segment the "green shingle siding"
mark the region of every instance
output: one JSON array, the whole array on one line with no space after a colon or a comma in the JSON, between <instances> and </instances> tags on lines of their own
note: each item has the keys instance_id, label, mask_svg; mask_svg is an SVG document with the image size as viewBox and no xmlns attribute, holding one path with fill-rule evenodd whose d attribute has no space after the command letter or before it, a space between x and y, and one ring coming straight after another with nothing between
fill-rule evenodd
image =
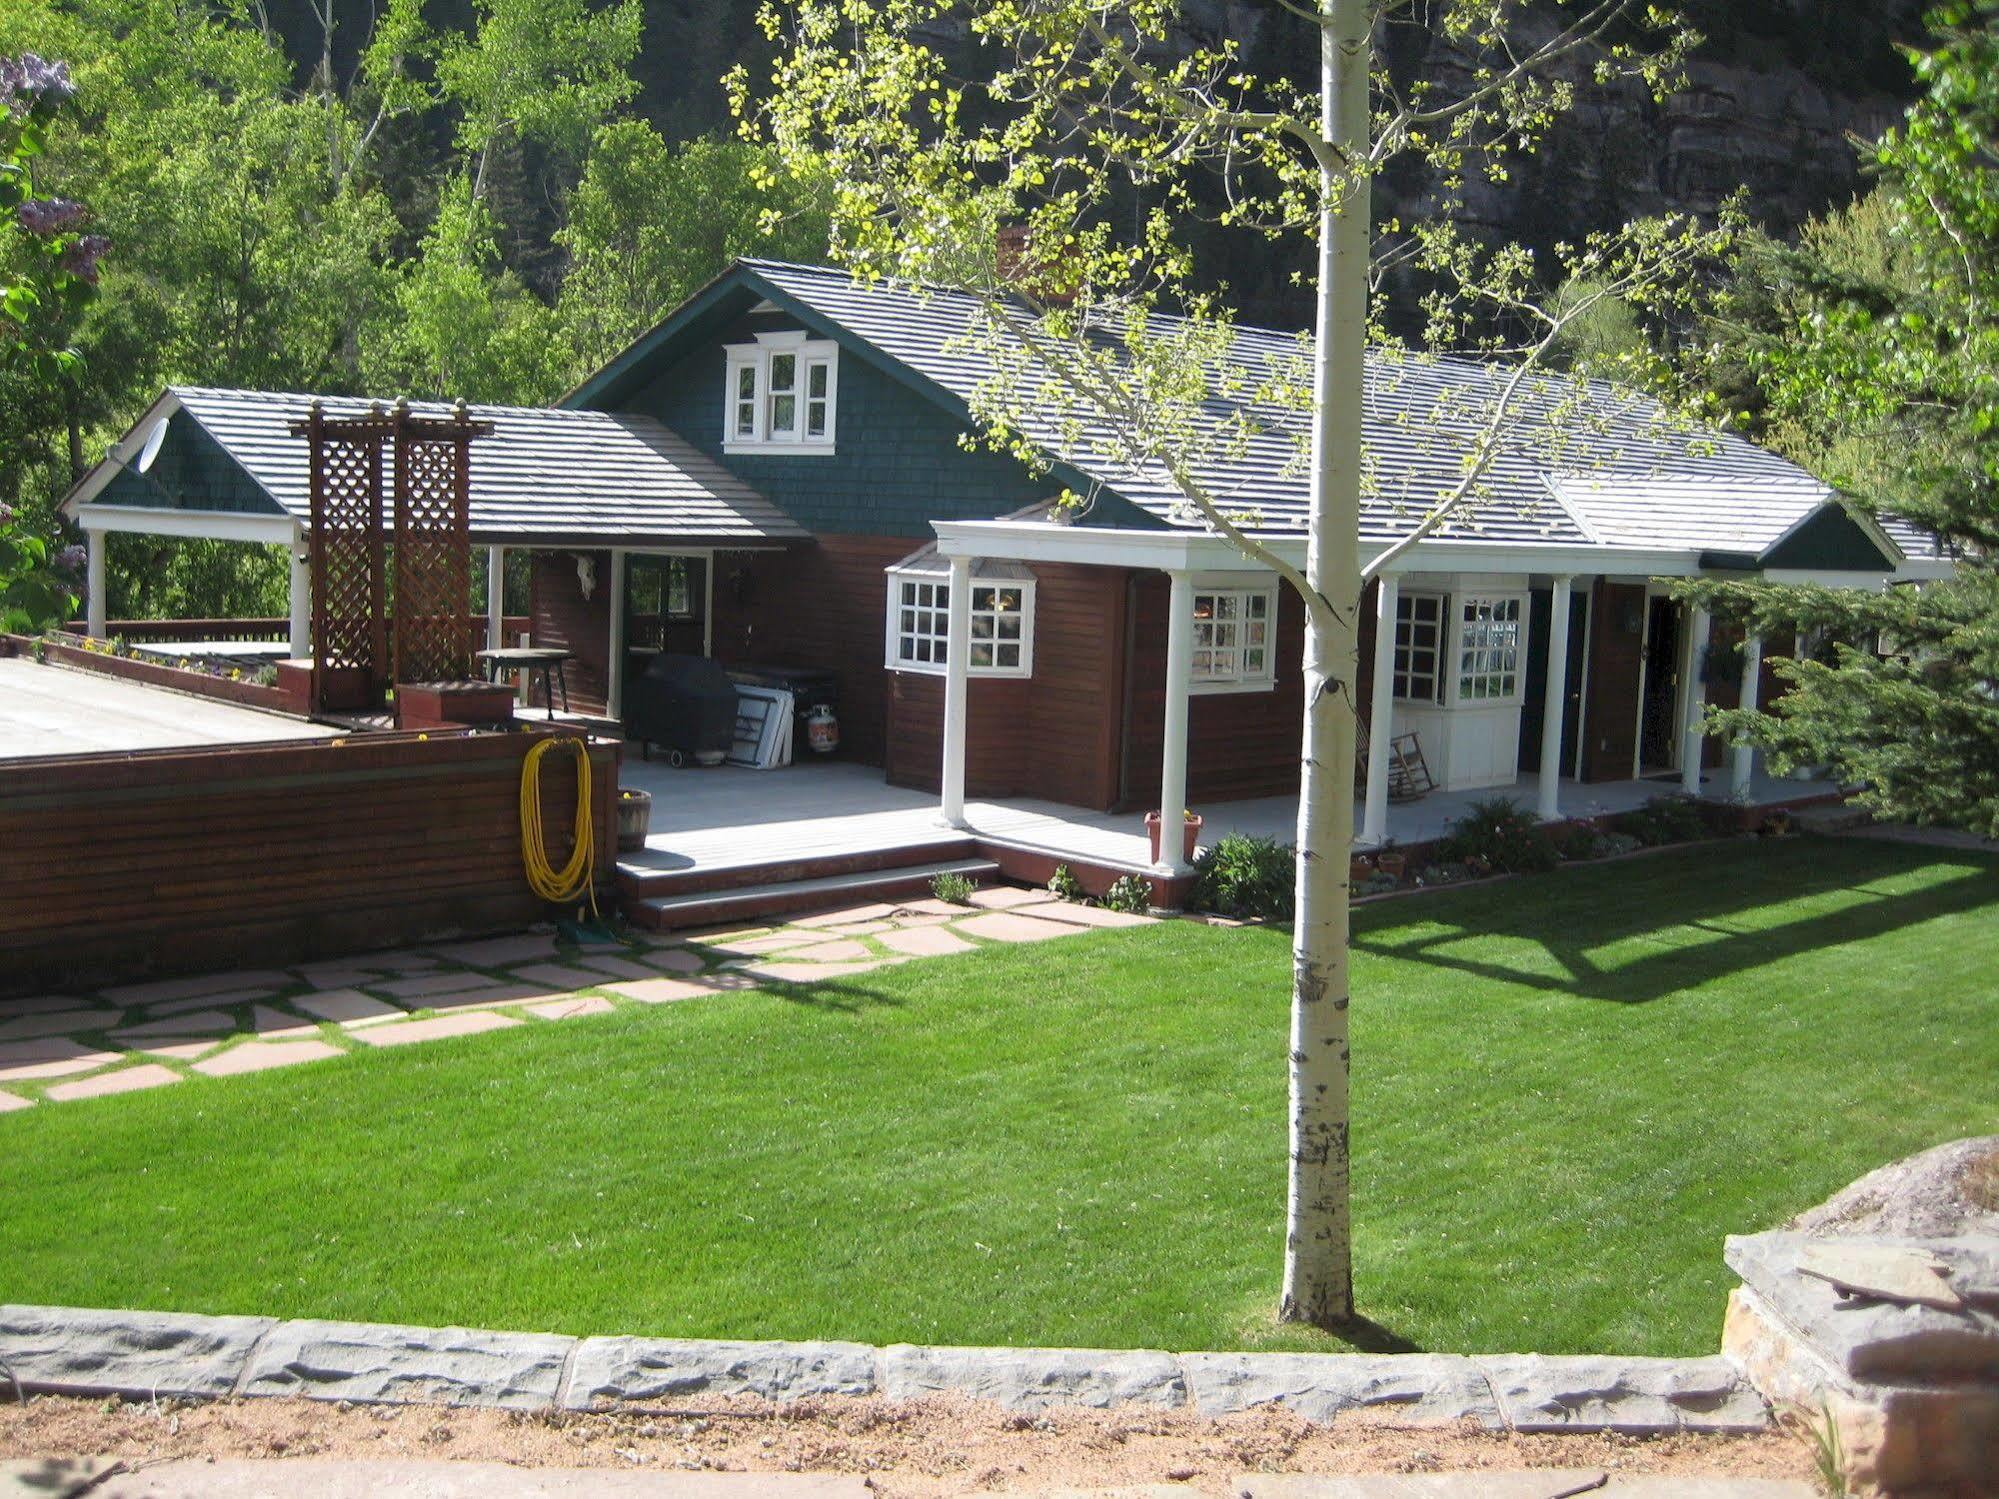
<instances>
[{"instance_id":1,"label":"green shingle siding","mask_svg":"<svg viewBox=\"0 0 1999 1499\"><path fill-rule=\"evenodd\" d=\"M617 404L617 408L650 414L750 483L805 528L815 533L929 537L931 520L993 518L1053 497L1066 487L1055 475L1032 475L1011 457L962 447L960 437L968 428L934 401L884 373L848 347L839 356L834 455L723 453L726 345L753 342L755 332L798 327L792 319L759 314L743 316ZM1157 524L1120 500L1107 497L1092 517L1093 524Z\"/></svg>"},{"instance_id":2,"label":"green shingle siding","mask_svg":"<svg viewBox=\"0 0 1999 1499\"><path fill-rule=\"evenodd\" d=\"M240 464L183 411L170 418L167 434L150 470L142 475L128 467L120 470L99 495L95 503L153 508L202 510L255 514L282 514L281 508L246 474Z\"/></svg>"},{"instance_id":3,"label":"green shingle siding","mask_svg":"<svg viewBox=\"0 0 1999 1499\"><path fill-rule=\"evenodd\" d=\"M1766 568L1862 571L1890 571L1891 563L1865 529L1840 507L1828 504L1762 557L1761 565Z\"/></svg>"}]
</instances>

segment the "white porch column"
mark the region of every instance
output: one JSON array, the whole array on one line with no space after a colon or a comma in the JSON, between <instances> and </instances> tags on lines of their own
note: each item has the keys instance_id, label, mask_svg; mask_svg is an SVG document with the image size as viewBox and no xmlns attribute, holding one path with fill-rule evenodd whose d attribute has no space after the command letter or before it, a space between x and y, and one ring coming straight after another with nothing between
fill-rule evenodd
<instances>
[{"instance_id":1,"label":"white porch column","mask_svg":"<svg viewBox=\"0 0 1999 1499\"><path fill-rule=\"evenodd\" d=\"M504 649L504 579L505 547L494 545L487 548L487 626L486 649Z\"/></svg>"},{"instance_id":2,"label":"white porch column","mask_svg":"<svg viewBox=\"0 0 1999 1499\"><path fill-rule=\"evenodd\" d=\"M1746 634L1743 647L1743 665L1739 704L1744 710L1753 711L1760 706L1760 677L1763 641L1759 633ZM1730 784L1731 798L1739 801L1747 801L1751 783L1755 752L1753 744L1745 738L1739 738L1732 750Z\"/></svg>"},{"instance_id":3,"label":"white porch column","mask_svg":"<svg viewBox=\"0 0 1999 1499\"><path fill-rule=\"evenodd\" d=\"M86 590L86 634L93 638L104 638L106 626L106 558L107 534L101 530L92 529L85 532L87 559Z\"/></svg>"},{"instance_id":4,"label":"white porch column","mask_svg":"<svg viewBox=\"0 0 1999 1499\"><path fill-rule=\"evenodd\" d=\"M1702 677L1710 631L1710 616L1704 608L1695 607L1689 610L1689 639L1682 727L1682 788L1688 795L1699 795L1704 739L1700 726L1705 697L1705 687Z\"/></svg>"},{"instance_id":5,"label":"white porch column","mask_svg":"<svg viewBox=\"0 0 1999 1499\"><path fill-rule=\"evenodd\" d=\"M293 658L306 658L312 654L311 628L309 552L302 537L294 541L289 550L289 603L288 648Z\"/></svg>"},{"instance_id":6,"label":"white porch column","mask_svg":"<svg viewBox=\"0 0 1999 1499\"><path fill-rule=\"evenodd\" d=\"M1362 830L1359 842L1378 849L1387 837L1389 748L1393 730L1393 681L1396 623L1399 598L1399 576L1389 572L1378 579L1369 731Z\"/></svg>"},{"instance_id":7,"label":"white porch column","mask_svg":"<svg viewBox=\"0 0 1999 1499\"><path fill-rule=\"evenodd\" d=\"M965 773L968 723L968 663L970 639L971 561L966 557L950 558L947 604L946 666L941 778L941 820L950 827L965 827Z\"/></svg>"},{"instance_id":8,"label":"white porch column","mask_svg":"<svg viewBox=\"0 0 1999 1499\"><path fill-rule=\"evenodd\" d=\"M611 566L607 606L609 610L609 666L607 692L607 713L610 718L621 719L625 669L625 609L626 551L614 548L611 553Z\"/></svg>"},{"instance_id":9,"label":"white porch column","mask_svg":"<svg viewBox=\"0 0 1999 1499\"><path fill-rule=\"evenodd\" d=\"M1567 691L1566 677L1572 578L1564 575L1553 578L1552 588L1539 776L1538 816L1544 821L1559 818L1559 783L1561 771L1561 753Z\"/></svg>"},{"instance_id":10,"label":"white porch column","mask_svg":"<svg viewBox=\"0 0 1999 1499\"><path fill-rule=\"evenodd\" d=\"M1170 584L1160 802L1160 850L1156 868L1167 874L1184 873L1188 867L1183 854L1186 786L1189 693L1191 678L1193 643L1193 590L1191 573L1183 569L1169 570Z\"/></svg>"}]
</instances>

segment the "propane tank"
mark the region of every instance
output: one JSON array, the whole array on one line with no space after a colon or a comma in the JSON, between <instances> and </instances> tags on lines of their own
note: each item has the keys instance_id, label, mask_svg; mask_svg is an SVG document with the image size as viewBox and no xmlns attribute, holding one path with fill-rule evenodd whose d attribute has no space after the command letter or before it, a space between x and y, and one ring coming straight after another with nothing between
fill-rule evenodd
<instances>
[{"instance_id":1,"label":"propane tank","mask_svg":"<svg viewBox=\"0 0 1999 1499\"><path fill-rule=\"evenodd\" d=\"M807 740L812 751L819 754L829 754L838 748L840 738L838 720L830 705L822 703L812 707L806 718Z\"/></svg>"}]
</instances>

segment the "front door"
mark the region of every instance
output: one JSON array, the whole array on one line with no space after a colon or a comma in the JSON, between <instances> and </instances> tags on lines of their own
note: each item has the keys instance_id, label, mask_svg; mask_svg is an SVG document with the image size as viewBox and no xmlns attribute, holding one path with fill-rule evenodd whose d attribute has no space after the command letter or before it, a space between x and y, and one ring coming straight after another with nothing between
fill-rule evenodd
<instances>
[{"instance_id":1,"label":"front door","mask_svg":"<svg viewBox=\"0 0 1999 1499\"><path fill-rule=\"evenodd\" d=\"M1639 744L1640 774L1674 769L1679 750L1678 713L1681 660L1680 639L1680 609L1671 598L1656 597L1649 600L1644 656Z\"/></svg>"},{"instance_id":2,"label":"front door","mask_svg":"<svg viewBox=\"0 0 1999 1499\"><path fill-rule=\"evenodd\" d=\"M707 615L708 563L704 557L632 555L626 559L625 631L626 681L637 680L658 653L707 655L706 625Z\"/></svg>"}]
</instances>

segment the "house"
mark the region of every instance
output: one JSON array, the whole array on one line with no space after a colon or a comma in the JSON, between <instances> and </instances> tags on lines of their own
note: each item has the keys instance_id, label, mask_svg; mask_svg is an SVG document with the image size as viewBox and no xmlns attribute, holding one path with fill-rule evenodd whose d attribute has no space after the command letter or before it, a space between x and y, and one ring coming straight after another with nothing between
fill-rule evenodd
<instances>
[{"instance_id":1,"label":"house","mask_svg":"<svg viewBox=\"0 0 1999 1499\"><path fill-rule=\"evenodd\" d=\"M1180 494L1162 472L1102 462L1056 411L1039 417L1045 471L969 443L972 404L993 370L974 299L944 290L857 284L837 269L739 261L549 411L479 408L495 430L475 448L471 530L497 568L508 549L531 553L531 635L575 653L571 690L586 710L618 718L625 686L659 648L837 674L846 756L940 799L946 820L965 823L967 799L1032 798L1094 813L1194 806L1296 794L1302 608L1275 576L1181 514ZM1772 689L1764 658L1794 643L1730 640L1665 592L1670 579L1721 574L1876 588L1940 575L1950 564L1910 529L1857 515L1801 469L1732 435L1678 431L1646 400L1594 385L1559 441L1540 441L1531 400L1472 505L1399 556L1365 601L1358 701L1375 745L1410 733L1443 792L1515 787L1553 817L1569 787L1668 781L1713 794L1750 795L1754 758L1698 734L1702 703L1752 702ZM308 510L304 445L287 432L310 398L265 393L171 389L64 502L90 539L94 586L111 529L299 543ZM1377 360L1370 369L1363 561L1397 544L1461 465L1469 439L1450 414L1475 410L1498 375L1473 360ZM1272 408L1244 440L1204 460L1201 477L1280 557L1302 561L1307 506L1291 411ZM1295 335L1240 330L1230 364L1275 371L1301 353ZM1388 756L1372 754L1366 774L1362 843L1390 837ZM294 651L303 650L304 574L294 567ZM1055 503L1066 492L1087 497L1081 514Z\"/></svg>"}]
</instances>

